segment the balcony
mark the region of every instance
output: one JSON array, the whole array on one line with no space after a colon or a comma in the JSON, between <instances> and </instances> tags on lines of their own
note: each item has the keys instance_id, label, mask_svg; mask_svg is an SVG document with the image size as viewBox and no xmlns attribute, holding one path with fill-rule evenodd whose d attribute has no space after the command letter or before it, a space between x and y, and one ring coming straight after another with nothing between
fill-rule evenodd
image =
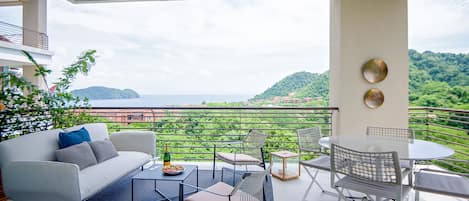
<instances>
[{"instance_id":1,"label":"balcony","mask_svg":"<svg viewBox=\"0 0 469 201\"><path fill-rule=\"evenodd\" d=\"M32 30L0 21L0 66L13 66L15 67L25 65L31 65L30 61L25 57L22 51L27 51L36 59L39 64L47 65L51 62L52 52L48 51L48 36L44 33L42 33Z\"/></svg>"},{"instance_id":2,"label":"balcony","mask_svg":"<svg viewBox=\"0 0 469 201\"><path fill-rule=\"evenodd\" d=\"M341 111L334 107L240 107L236 108L206 107L142 107L122 108L102 107L100 108L84 108L79 111L85 111L93 116L92 122L106 122L110 132L129 130L148 130L156 133L158 153L162 153L165 144L169 144L172 151L173 159L181 163L197 164L203 169L210 169L213 156L213 144L239 140L252 128L268 134L264 155L268 160L270 152L281 150L298 151L296 130L309 127L321 127L323 135L329 136L332 132L332 116ZM445 145L455 150L455 154L451 158L429 161L419 161L417 168L429 167L439 169L443 168L459 172L469 172L469 154L467 145L469 138L469 111L439 108L419 107L410 107L409 112L409 125L415 130L417 139L423 139ZM11 119L0 126L3 139L9 138L35 131L49 128L53 123L47 121L47 111L40 113L25 114L21 118ZM295 197L295 200L300 200L301 196L310 180L304 172L298 180L283 182L279 180L273 179L274 195L277 201ZM338 198L322 193L316 189L310 195L309 199L335 200ZM421 197L425 200L458 200L451 198L427 193L423 193ZM321 172L318 177L323 186L329 186L329 172ZM237 147L227 146L220 146L220 151L236 151Z\"/></svg>"},{"instance_id":3,"label":"balcony","mask_svg":"<svg viewBox=\"0 0 469 201\"><path fill-rule=\"evenodd\" d=\"M45 50L48 50L48 38L47 34L39 32L29 29L0 21L0 41L9 42L15 44L21 45L25 45Z\"/></svg>"}]
</instances>

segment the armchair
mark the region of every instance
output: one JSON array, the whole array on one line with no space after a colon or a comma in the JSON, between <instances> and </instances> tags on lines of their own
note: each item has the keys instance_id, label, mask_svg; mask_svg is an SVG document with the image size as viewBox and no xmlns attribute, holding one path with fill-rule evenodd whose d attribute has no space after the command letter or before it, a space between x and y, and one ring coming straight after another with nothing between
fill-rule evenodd
<instances>
[{"instance_id":1,"label":"armchair","mask_svg":"<svg viewBox=\"0 0 469 201\"><path fill-rule=\"evenodd\" d=\"M217 147L215 143L214 148L214 153L213 163L212 178L215 178L215 171L216 159L219 159L229 164L233 165L234 169L233 170L233 185L235 184L236 168L237 165L246 165L246 167L249 165L259 165L265 169L265 162L263 150L263 146L267 137L267 135L254 130L250 130L246 136L243 141L234 142L230 142L230 144L238 144L242 147L240 153L233 153L217 152L216 149ZM222 174L221 178L223 182L223 167L222 170Z\"/></svg>"},{"instance_id":2,"label":"armchair","mask_svg":"<svg viewBox=\"0 0 469 201\"><path fill-rule=\"evenodd\" d=\"M269 171L270 171L270 167L263 171L256 172L244 173L240 181L234 187L222 182L219 182L205 189L188 184L180 183L179 194L179 201L208 201L206 200L215 201L261 201L265 200L264 193L264 179ZM184 186L197 189L199 192L196 193L184 199Z\"/></svg>"}]
</instances>

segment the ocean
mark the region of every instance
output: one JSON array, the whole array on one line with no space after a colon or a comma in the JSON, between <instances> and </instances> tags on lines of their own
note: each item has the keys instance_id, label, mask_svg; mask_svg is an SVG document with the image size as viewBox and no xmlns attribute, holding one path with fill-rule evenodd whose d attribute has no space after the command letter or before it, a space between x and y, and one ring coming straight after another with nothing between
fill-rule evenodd
<instances>
[{"instance_id":1,"label":"ocean","mask_svg":"<svg viewBox=\"0 0 469 201\"><path fill-rule=\"evenodd\" d=\"M150 107L173 106L178 106L200 104L204 102L208 103L213 102L239 102L246 101L255 95L141 95L141 98L131 99L117 99L95 100L90 100L89 102L92 107Z\"/></svg>"}]
</instances>

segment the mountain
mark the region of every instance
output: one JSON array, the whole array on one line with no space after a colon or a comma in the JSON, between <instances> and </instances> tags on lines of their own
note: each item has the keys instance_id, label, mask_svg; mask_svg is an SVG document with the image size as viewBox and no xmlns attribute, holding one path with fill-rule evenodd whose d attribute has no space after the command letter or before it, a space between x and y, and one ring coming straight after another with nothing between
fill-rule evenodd
<instances>
[{"instance_id":1,"label":"mountain","mask_svg":"<svg viewBox=\"0 0 469 201\"><path fill-rule=\"evenodd\" d=\"M311 83L319 77L321 75L317 74L308 72L298 72L284 78L276 83L261 94L257 95L253 98L253 100L262 99L270 99L276 96L288 96L290 92L295 92L303 88L307 85Z\"/></svg>"},{"instance_id":2,"label":"mountain","mask_svg":"<svg viewBox=\"0 0 469 201\"><path fill-rule=\"evenodd\" d=\"M442 107L448 107L465 109L469 109L469 54L437 53L426 51L421 53L412 49L408 51L409 59L409 101L410 105L419 106ZM312 98L321 97L328 101L329 93L329 76L327 71L321 74L317 74L306 72L301 72L295 73L284 78L262 93L252 99L271 99L276 96L286 96L291 93L295 93L294 98Z\"/></svg>"},{"instance_id":3,"label":"mountain","mask_svg":"<svg viewBox=\"0 0 469 201\"><path fill-rule=\"evenodd\" d=\"M469 109L469 54L437 53L427 51L420 53L414 50L409 50L409 102L411 105L437 107L447 107L465 109Z\"/></svg>"},{"instance_id":4,"label":"mountain","mask_svg":"<svg viewBox=\"0 0 469 201\"><path fill-rule=\"evenodd\" d=\"M314 78L314 79L310 81L310 83L295 92L295 97L299 98L312 97L310 98L320 97L328 99L329 95L329 72L327 71L319 75Z\"/></svg>"},{"instance_id":5,"label":"mountain","mask_svg":"<svg viewBox=\"0 0 469 201\"><path fill-rule=\"evenodd\" d=\"M108 99L122 99L139 98L140 96L138 93L131 89L124 89L122 90L118 89L99 86L93 86L83 89L79 89L71 91L72 94L76 96L84 98L85 97L86 97L91 100Z\"/></svg>"}]
</instances>

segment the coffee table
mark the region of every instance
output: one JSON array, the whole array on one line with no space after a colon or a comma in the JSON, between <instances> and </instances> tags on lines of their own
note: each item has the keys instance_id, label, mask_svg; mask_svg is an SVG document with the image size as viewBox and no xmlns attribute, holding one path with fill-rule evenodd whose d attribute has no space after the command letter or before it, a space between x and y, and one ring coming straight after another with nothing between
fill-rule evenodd
<instances>
[{"instance_id":1,"label":"coffee table","mask_svg":"<svg viewBox=\"0 0 469 201\"><path fill-rule=\"evenodd\" d=\"M154 182L154 188L155 192L156 192L164 198L163 200L167 200L169 201L172 199L166 195L156 187L157 180L158 181L168 181L183 182L191 175L195 172L196 176L196 185L198 188L198 166L194 165L183 165L184 169L184 172L178 175L171 176L165 175L162 171L162 165L156 165L142 171L138 173L134 176L132 178L131 185L131 197L132 201L134 200L134 181L137 180L153 180ZM194 193L192 192L187 192L190 193ZM198 190L194 191L195 192Z\"/></svg>"}]
</instances>

